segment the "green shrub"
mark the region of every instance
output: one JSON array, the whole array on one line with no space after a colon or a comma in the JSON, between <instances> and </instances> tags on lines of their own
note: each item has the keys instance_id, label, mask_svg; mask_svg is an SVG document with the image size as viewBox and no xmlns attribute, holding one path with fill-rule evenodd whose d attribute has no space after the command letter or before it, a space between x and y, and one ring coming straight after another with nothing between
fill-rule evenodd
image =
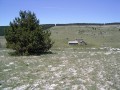
<instances>
[{"instance_id":1,"label":"green shrub","mask_svg":"<svg viewBox=\"0 0 120 90\"><path fill-rule=\"evenodd\" d=\"M7 42L6 44L7 48L10 48L16 51L17 54L23 55L27 55L31 54L40 53L46 52L52 47L53 43L50 38L51 33L50 32L49 30L43 30L39 24L39 20L37 19L35 14L30 12L31 11L26 12L28 11L20 11L19 14L20 16L16 18L11 22L10 23L10 27L9 29L5 31L5 37Z\"/></svg>"}]
</instances>

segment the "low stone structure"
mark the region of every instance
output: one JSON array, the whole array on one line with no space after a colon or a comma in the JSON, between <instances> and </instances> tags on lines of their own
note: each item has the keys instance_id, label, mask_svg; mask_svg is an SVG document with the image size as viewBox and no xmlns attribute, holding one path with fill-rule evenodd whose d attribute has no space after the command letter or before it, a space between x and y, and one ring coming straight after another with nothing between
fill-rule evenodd
<instances>
[{"instance_id":1,"label":"low stone structure","mask_svg":"<svg viewBox=\"0 0 120 90\"><path fill-rule=\"evenodd\" d=\"M87 45L87 43L82 39L77 39L73 41L68 41L68 44L71 45L79 45L77 44L83 45Z\"/></svg>"},{"instance_id":2,"label":"low stone structure","mask_svg":"<svg viewBox=\"0 0 120 90\"><path fill-rule=\"evenodd\" d=\"M74 45L78 44L78 41L76 40L72 41L68 41L69 46L70 45Z\"/></svg>"},{"instance_id":3,"label":"low stone structure","mask_svg":"<svg viewBox=\"0 0 120 90\"><path fill-rule=\"evenodd\" d=\"M87 43L82 39L76 39L76 42L77 40L79 44L83 45L87 45Z\"/></svg>"}]
</instances>

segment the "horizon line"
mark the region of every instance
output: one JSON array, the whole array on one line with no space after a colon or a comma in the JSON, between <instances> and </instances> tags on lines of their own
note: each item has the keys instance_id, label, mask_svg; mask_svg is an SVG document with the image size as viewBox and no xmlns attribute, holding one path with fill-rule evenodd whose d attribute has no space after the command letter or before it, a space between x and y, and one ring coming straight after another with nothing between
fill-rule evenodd
<instances>
[{"instance_id":1,"label":"horizon line","mask_svg":"<svg viewBox=\"0 0 120 90\"><path fill-rule=\"evenodd\" d=\"M88 22L83 22L79 23L75 22L77 23L43 23L39 25L50 24L56 24L54 25L59 24L105 24L103 25L108 24L120 24L120 22L113 22L101 23ZM10 26L8 25L0 25L1 26Z\"/></svg>"}]
</instances>

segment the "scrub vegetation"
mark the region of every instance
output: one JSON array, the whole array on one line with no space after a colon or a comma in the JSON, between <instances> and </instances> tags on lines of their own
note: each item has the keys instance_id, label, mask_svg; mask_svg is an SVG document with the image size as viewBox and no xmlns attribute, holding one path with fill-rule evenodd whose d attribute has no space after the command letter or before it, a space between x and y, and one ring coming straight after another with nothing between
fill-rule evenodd
<instances>
[{"instance_id":1,"label":"scrub vegetation","mask_svg":"<svg viewBox=\"0 0 120 90\"><path fill-rule=\"evenodd\" d=\"M39 55L23 56L11 56L7 53L9 52L13 52L9 49L5 49L5 45L6 42L4 36L1 36L0 39L1 46L0 53L0 89L3 90L119 90L120 88L120 30L119 32L120 26L118 25L105 25L101 26L97 25L89 25L83 26L75 25L69 26L57 26L50 28L51 34L51 39L55 42L53 46L50 50L53 53L48 53ZM77 39L81 39L82 38L88 44L86 45L68 45L68 41Z\"/></svg>"},{"instance_id":2,"label":"scrub vegetation","mask_svg":"<svg viewBox=\"0 0 120 90\"><path fill-rule=\"evenodd\" d=\"M17 17L11 22L10 23L10 27L9 29L5 31L5 37L7 42L6 43L6 47L12 49L16 51L14 52L18 55L27 55L42 53L46 52L52 47L53 43L51 39L50 38L51 33L50 32L49 30L45 30L40 27L39 22L39 21L36 16L35 13L33 13L29 11L28 12L26 11L20 11L19 13L19 17Z\"/></svg>"}]
</instances>

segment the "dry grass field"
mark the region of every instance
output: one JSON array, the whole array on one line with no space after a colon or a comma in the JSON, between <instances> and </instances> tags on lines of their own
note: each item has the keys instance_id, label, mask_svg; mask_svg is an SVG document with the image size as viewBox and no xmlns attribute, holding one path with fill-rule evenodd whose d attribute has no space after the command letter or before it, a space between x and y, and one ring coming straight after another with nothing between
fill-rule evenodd
<instances>
[{"instance_id":1,"label":"dry grass field","mask_svg":"<svg viewBox=\"0 0 120 90\"><path fill-rule=\"evenodd\" d=\"M119 90L120 88L120 35L119 26L66 26L58 26L50 29L52 33L52 34L51 38L56 42L51 50L52 53L44 54L37 56L11 56L8 54L11 50L5 48L5 41L4 37L0 37L1 48L0 51L0 90ZM79 45L75 46L71 46L67 44L69 40L74 40L77 38L81 38L85 40L83 41L86 41L88 45L84 46Z\"/></svg>"}]
</instances>

